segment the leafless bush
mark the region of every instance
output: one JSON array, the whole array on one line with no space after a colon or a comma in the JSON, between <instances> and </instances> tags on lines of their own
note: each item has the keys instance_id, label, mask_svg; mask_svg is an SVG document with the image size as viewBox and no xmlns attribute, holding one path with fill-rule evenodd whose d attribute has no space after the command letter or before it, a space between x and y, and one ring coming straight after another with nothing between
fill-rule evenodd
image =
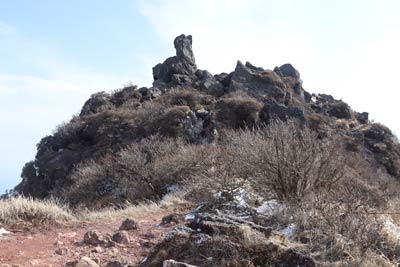
<instances>
[{"instance_id":1,"label":"leafless bush","mask_svg":"<svg viewBox=\"0 0 400 267\"><path fill-rule=\"evenodd\" d=\"M226 196L232 197L238 193L238 189L242 188L246 183L246 179L247 175L242 167L243 166L241 157L240 159L234 148L227 146L218 146L204 145L200 148L197 148L192 155L196 155L197 159L196 161L199 167L196 172L191 173L184 181L189 188L189 192L192 193L191 199L204 200L217 193L222 193Z\"/></svg>"},{"instance_id":2,"label":"leafless bush","mask_svg":"<svg viewBox=\"0 0 400 267\"><path fill-rule=\"evenodd\" d=\"M336 189L327 194L320 192L309 196L302 201L301 205L292 206L290 211L291 217L298 230L297 234L298 240L308 244L310 251L319 251L318 258L321 262L350 262L355 265L347 265L349 266L363 266L362 263L369 260L365 255L370 252L381 253L380 248L384 240L381 234L383 226L383 222L380 217L373 208L359 198L360 194L357 189L357 184L347 181L336 185ZM368 193L362 192L363 195Z\"/></svg>"},{"instance_id":3,"label":"leafless bush","mask_svg":"<svg viewBox=\"0 0 400 267\"><path fill-rule=\"evenodd\" d=\"M78 116L74 116L71 120L67 122L63 122L62 124L58 125L56 129L53 132L54 135L56 135L65 140L65 142L70 142L74 141L79 138L79 132L82 128L83 127L83 123Z\"/></svg>"},{"instance_id":4,"label":"leafless bush","mask_svg":"<svg viewBox=\"0 0 400 267\"><path fill-rule=\"evenodd\" d=\"M163 138L159 136L153 136L131 144L115 154L108 154L95 161L91 160L78 165L70 177L72 186L62 193L72 204L80 202L88 203L92 205L98 202L99 206L116 203L122 203L125 201L136 203L141 200L158 199L167 193L170 186L180 185L183 180L193 176L208 165L204 163L209 154L203 146L193 146L185 143L179 139Z\"/></svg>"},{"instance_id":5,"label":"leafless bush","mask_svg":"<svg viewBox=\"0 0 400 267\"><path fill-rule=\"evenodd\" d=\"M300 200L307 194L315 190L331 188L336 182L342 178L345 170L344 158L339 142L332 137L321 140L317 138L316 134L309 129L300 126L293 121L287 122L277 122L268 127L258 130L253 131L245 130L238 133L232 132L228 133L228 141L232 147L236 148L238 156L243 159L243 168L252 170L250 179L255 186L266 195L273 193L277 199L284 200Z\"/></svg>"}]
</instances>

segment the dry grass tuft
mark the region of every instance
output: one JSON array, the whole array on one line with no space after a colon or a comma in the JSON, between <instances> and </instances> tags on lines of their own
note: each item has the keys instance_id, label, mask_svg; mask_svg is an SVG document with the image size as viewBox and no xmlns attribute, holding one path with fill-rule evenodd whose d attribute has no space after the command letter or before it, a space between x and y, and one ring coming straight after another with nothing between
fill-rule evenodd
<instances>
[{"instance_id":1,"label":"dry grass tuft","mask_svg":"<svg viewBox=\"0 0 400 267\"><path fill-rule=\"evenodd\" d=\"M160 202L147 202L135 205L127 204L124 208L120 209L107 208L97 211L89 211L81 210L77 216L80 221L91 222L102 220L121 220L125 218L130 218L138 220L161 212L171 211L171 212L179 208L183 209L187 208L192 204L185 200L184 200L180 193L166 195Z\"/></svg>"},{"instance_id":2,"label":"dry grass tuft","mask_svg":"<svg viewBox=\"0 0 400 267\"><path fill-rule=\"evenodd\" d=\"M15 197L7 199L0 200L0 223L8 225L21 223L44 224L62 223L74 220L74 217L68 207L55 200L43 200L39 201L31 198Z\"/></svg>"},{"instance_id":3,"label":"dry grass tuft","mask_svg":"<svg viewBox=\"0 0 400 267\"><path fill-rule=\"evenodd\" d=\"M125 218L141 219L151 215L157 214L161 212L175 211L177 209L187 209L192 204L182 198L180 193L166 195L160 202L147 202L135 205L127 204L122 208L117 209L113 208L107 208L99 210L72 210L65 205L56 200L35 200L31 198L16 197L0 200L0 224L9 225L23 224L42 225L61 224L75 222L94 222L99 220L106 221L121 220Z\"/></svg>"}]
</instances>

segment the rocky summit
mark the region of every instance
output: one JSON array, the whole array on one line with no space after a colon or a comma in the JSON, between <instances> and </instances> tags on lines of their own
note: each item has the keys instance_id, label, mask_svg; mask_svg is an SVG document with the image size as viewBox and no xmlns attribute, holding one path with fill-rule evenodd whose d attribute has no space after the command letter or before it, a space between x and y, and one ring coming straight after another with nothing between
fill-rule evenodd
<instances>
[{"instance_id":1,"label":"rocky summit","mask_svg":"<svg viewBox=\"0 0 400 267\"><path fill-rule=\"evenodd\" d=\"M69 192L78 181L76 177L89 162L101 162L114 157L126 147L152 136L183 138L193 144L212 143L223 137L219 133L231 128L257 127L278 120L285 121L291 118L300 121L322 136L334 131L341 136L348 150L353 151L364 151L370 161L394 177L400 177L400 149L391 131L383 125L368 121L368 113L353 111L348 104L329 95L321 94L317 95L308 93L303 87L299 72L290 64L285 64L272 70L268 70L238 61L234 72L213 75L206 70L197 69L192 48L192 36L179 35L174 41L176 55L153 67L154 85L149 88L130 85L111 93L101 92L94 94L83 106L79 116L72 118L70 122L58 127L54 134L43 138L38 144L38 151L34 160L26 164L22 173L22 182L15 188L15 192L28 196L43 198L55 196L72 200ZM113 168L99 180L97 197L112 196L106 199L115 201L118 186L119 174L123 175L124 167L113 164ZM148 194L140 194L137 198L150 198L164 194L171 181L167 179L164 185ZM144 179L137 177L132 179Z\"/></svg>"},{"instance_id":2,"label":"rocky summit","mask_svg":"<svg viewBox=\"0 0 400 267\"><path fill-rule=\"evenodd\" d=\"M119 212L126 214L136 203L135 212L154 217L154 206L162 210L155 219L159 224L153 226L148 220L126 219L115 233L103 235L95 230L85 231L79 248L94 246L93 253L118 253L119 248L128 259L131 252L137 257L142 256L141 262L129 263L105 256L95 261L85 257L77 258L65 266L98 266L107 260L109 266L232 266L239 267L262 266L299 266L303 267L326 266L393 266L400 258L396 210L400 186L400 145L395 135L384 125L369 120L368 113L355 111L345 102L325 94L311 94L303 87L300 72L289 63L269 69L238 61L232 72L215 74L197 68L192 48L193 36L180 35L174 40L175 54L153 68L154 83L148 88L130 84L114 91L94 93L84 104L79 114L66 123L59 125L52 135L46 136L38 143L36 158L23 166L21 182L12 193L38 200L58 198L75 212L106 209L106 213ZM55 253L63 255L77 248L66 248ZM184 208L176 204L184 199ZM106 225L96 225L105 231ZM32 218L24 213L23 218ZM74 217L66 213L65 218Z\"/></svg>"}]
</instances>

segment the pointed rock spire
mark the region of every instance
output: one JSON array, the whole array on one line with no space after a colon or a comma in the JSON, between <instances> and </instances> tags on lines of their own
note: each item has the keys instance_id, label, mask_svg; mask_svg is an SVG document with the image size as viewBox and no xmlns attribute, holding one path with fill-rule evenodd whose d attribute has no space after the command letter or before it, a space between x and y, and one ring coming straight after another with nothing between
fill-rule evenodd
<instances>
[{"instance_id":1,"label":"pointed rock spire","mask_svg":"<svg viewBox=\"0 0 400 267\"><path fill-rule=\"evenodd\" d=\"M164 63L157 64L153 69L153 73L154 81L168 83L174 80L191 80L190 76L194 75L197 69L194 56L192 49L192 36L190 35L187 36L182 34L174 39L174 44L176 51L176 56L171 57L165 60Z\"/></svg>"}]
</instances>

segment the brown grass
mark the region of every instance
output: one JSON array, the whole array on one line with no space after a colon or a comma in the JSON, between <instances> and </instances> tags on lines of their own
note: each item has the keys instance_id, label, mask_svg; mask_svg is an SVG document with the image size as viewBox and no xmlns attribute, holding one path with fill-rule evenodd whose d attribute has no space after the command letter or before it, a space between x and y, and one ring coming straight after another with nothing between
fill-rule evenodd
<instances>
[{"instance_id":1,"label":"brown grass","mask_svg":"<svg viewBox=\"0 0 400 267\"><path fill-rule=\"evenodd\" d=\"M238 95L224 99L217 104L217 120L223 124L228 127L234 128L253 127L258 121L259 117L259 113L262 108L262 104L254 98L243 96Z\"/></svg>"},{"instance_id":2,"label":"brown grass","mask_svg":"<svg viewBox=\"0 0 400 267\"><path fill-rule=\"evenodd\" d=\"M110 207L98 210L93 210L83 209L73 210L60 202L55 200L35 200L31 198L16 197L0 200L0 224L8 225L23 224L42 225L61 224L79 222L95 222L100 220L105 221L121 220L125 218L141 219L153 214L157 214L161 212L172 212L178 209L186 210L193 205L182 198L183 193L173 193L165 196L158 202L143 202L135 205L127 203L121 208Z\"/></svg>"},{"instance_id":3,"label":"brown grass","mask_svg":"<svg viewBox=\"0 0 400 267\"><path fill-rule=\"evenodd\" d=\"M54 200L46 200L38 201L30 198L16 197L0 200L0 223L8 225L21 223L44 224L62 223L64 222L73 221L75 218L70 209L65 205Z\"/></svg>"}]
</instances>

